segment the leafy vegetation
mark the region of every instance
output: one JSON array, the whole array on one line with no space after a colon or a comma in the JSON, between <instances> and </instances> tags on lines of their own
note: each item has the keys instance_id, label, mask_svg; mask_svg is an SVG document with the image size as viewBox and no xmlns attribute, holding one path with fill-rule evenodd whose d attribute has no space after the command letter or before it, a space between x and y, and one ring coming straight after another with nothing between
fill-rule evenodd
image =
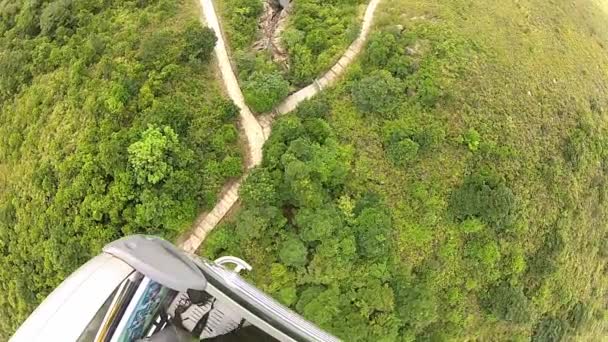
<instances>
[{"instance_id":1,"label":"leafy vegetation","mask_svg":"<svg viewBox=\"0 0 608 342\"><path fill-rule=\"evenodd\" d=\"M266 112L271 110L281 100L288 95L289 89L289 83L277 72L267 73L259 72L255 72L250 75L248 79L243 85L243 90L245 99L253 111L258 112Z\"/></svg>"},{"instance_id":2,"label":"leafy vegetation","mask_svg":"<svg viewBox=\"0 0 608 342\"><path fill-rule=\"evenodd\" d=\"M243 172L235 120L239 110L229 101L224 99L207 63L216 40L213 32L200 26L196 4L189 1L96 1L80 0L34 1L0 1L0 265L0 290L0 340L7 340L14 329L51 290L77 267L96 254L104 244L125 234L150 233L173 239L190 225L200 208L213 205L220 188L228 178L238 176Z\"/></svg>"},{"instance_id":3,"label":"leafy vegetation","mask_svg":"<svg viewBox=\"0 0 608 342\"><path fill-rule=\"evenodd\" d=\"M258 25L264 10L263 0L250 0L244 1L222 0L217 3L223 20L222 25L233 53L246 101L255 112L261 113L269 110L292 91L311 82L330 68L358 34L359 16L363 4L362 0L330 1L307 0L292 1L285 30L280 34L280 41L287 54L287 63L274 63L271 51L264 49L257 51L253 48L255 42L269 37L262 37ZM275 88L277 83L281 83L280 91L273 91L267 104L261 105L256 88L269 89Z\"/></svg>"},{"instance_id":4,"label":"leafy vegetation","mask_svg":"<svg viewBox=\"0 0 608 342\"><path fill-rule=\"evenodd\" d=\"M283 40L289 56L290 66L288 77L293 84L302 85L312 82L314 78L328 70L342 54L348 45L355 39L359 32L359 5L367 3L361 0L333 0L329 1L311 0L293 1L293 7L290 11L289 23L282 35Z\"/></svg>"},{"instance_id":5,"label":"leafy vegetation","mask_svg":"<svg viewBox=\"0 0 608 342\"><path fill-rule=\"evenodd\" d=\"M202 250L209 257L232 253L252 263L251 281L303 315L347 341L504 340L528 341L601 340L608 334L606 292L608 281L606 178L608 89L606 8L591 0L549 4L540 0L467 2L424 0L388 0L381 5L377 26L359 63L352 67L343 82L322 96L302 104L296 113L277 120L265 149L263 164L249 176L241 191L243 202L239 212L211 234Z\"/></svg>"}]
</instances>

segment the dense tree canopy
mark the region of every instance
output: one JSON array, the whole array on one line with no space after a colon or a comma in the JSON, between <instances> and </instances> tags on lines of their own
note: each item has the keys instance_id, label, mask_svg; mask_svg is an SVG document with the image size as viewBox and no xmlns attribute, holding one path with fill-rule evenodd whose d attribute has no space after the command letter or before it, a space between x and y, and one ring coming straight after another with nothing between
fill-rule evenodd
<instances>
[{"instance_id":1,"label":"dense tree canopy","mask_svg":"<svg viewBox=\"0 0 608 342\"><path fill-rule=\"evenodd\" d=\"M360 11L365 4L360 0L333 0L329 1L307 0L292 1L285 22L277 26L285 29L273 35L274 39L272 44L278 44L282 53L280 59L273 55L270 47L260 49L253 46L269 41L268 33L274 28L268 27L261 30L261 18L268 18L272 13L263 11L274 6L263 6L264 0L217 0L217 6L223 20L222 24L235 59L240 82L244 89L245 99L248 105L255 111L259 113L268 111L289 93L308 84L328 70L338 59L349 44L355 39L359 32ZM275 13L275 18L280 15Z\"/></svg>"},{"instance_id":2,"label":"dense tree canopy","mask_svg":"<svg viewBox=\"0 0 608 342\"><path fill-rule=\"evenodd\" d=\"M608 107L608 71L604 68L608 38L605 15L588 0L569 5L532 1L439 2L412 0L387 0L381 6L377 24L358 63L352 66L341 83L318 98L302 103L295 113L277 120L264 150L264 162L243 185L241 210L209 236L202 253L212 256L231 253L252 263L251 281L312 321L347 341L521 341L602 340L608 332L606 313L608 213L606 199L607 124L603 118ZM310 33L285 31L285 38L295 41L290 58L311 61L312 51L322 51L324 32L315 31L314 19L298 17L297 10L314 7L320 19L341 2L296 2L294 20L311 27ZM243 222L255 222L257 234L239 235L240 230L251 229Z\"/></svg>"},{"instance_id":3,"label":"dense tree canopy","mask_svg":"<svg viewBox=\"0 0 608 342\"><path fill-rule=\"evenodd\" d=\"M0 1L0 265L0 285L3 295L0 300L0 340L7 340L12 331L53 288L78 266L97 253L104 244L125 234L136 233L156 234L172 239L190 225L200 208L213 206L220 188L227 179L242 174L242 166L234 120L238 112L235 106L223 97L207 65L216 39L212 31L200 26L196 4L188 1L118 1L74 0L40 1Z\"/></svg>"}]
</instances>

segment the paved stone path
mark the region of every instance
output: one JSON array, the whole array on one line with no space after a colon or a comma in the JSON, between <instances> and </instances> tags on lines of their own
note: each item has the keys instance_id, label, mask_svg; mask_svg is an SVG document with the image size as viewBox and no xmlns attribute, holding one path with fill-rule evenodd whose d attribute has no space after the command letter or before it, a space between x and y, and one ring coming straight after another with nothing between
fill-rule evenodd
<instances>
[{"instance_id":1,"label":"paved stone path","mask_svg":"<svg viewBox=\"0 0 608 342\"><path fill-rule=\"evenodd\" d=\"M306 87L289 96L270 113L263 115L256 119L246 104L235 74L232 68L219 22L212 0L199 0L202 8L204 22L214 31L218 39L214 49L223 82L230 98L240 109L241 126L247 138L248 156L246 163L247 170L259 165L262 160L262 151L263 145L270 135L273 121L276 116L288 113L295 109L302 101L312 97L335 82L362 49L368 36L377 6L381 0L371 0L366 8L359 35L333 67L321 77ZM225 216L238 200L238 191L247 174L226 186L219 197L219 201L211 211L200 216L192 230L179 245L183 249L188 252L194 253L204 240L207 235L221 220Z\"/></svg>"},{"instance_id":2,"label":"paved stone path","mask_svg":"<svg viewBox=\"0 0 608 342\"><path fill-rule=\"evenodd\" d=\"M245 103L244 97L241 90L229 59L221 29L219 24L218 17L215 11L212 0L200 0L204 22L214 31L217 38L216 46L214 50L224 85L231 100L239 107L240 111L241 126L247 138L249 158L246 164L249 169L260 164L262 159L262 148L265 141L262 129L255 117Z\"/></svg>"}]
</instances>

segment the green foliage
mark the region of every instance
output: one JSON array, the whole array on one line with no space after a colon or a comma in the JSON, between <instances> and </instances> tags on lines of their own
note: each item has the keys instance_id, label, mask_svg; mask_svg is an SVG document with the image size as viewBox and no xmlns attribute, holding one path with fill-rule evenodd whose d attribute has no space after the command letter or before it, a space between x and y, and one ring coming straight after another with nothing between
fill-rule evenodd
<instances>
[{"instance_id":1,"label":"green foliage","mask_svg":"<svg viewBox=\"0 0 608 342\"><path fill-rule=\"evenodd\" d=\"M514 194L500 179L495 176L487 174L474 174L466 178L462 186L455 191L450 200L450 207L456 219L461 221L472 218L477 218L497 229L502 230L510 227L514 222L517 208Z\"/></svg>"},{"instance_id":2,"label":"green foliage","mask_svg":"<svg viewBox=\"0 0 608 342\"><path fill-rule=\"evenodd\" d=\"M277 197L276 194L275 182L268 170L262 169L254 169L247 178L247 182L244 183L240 191L240 195L243 200L244 201L253 205L269 205L276 202Z\"/></svg>"},{"instance_id":3,"label":"green foliage","mask_svg":"<svg viewBox=\"0 0 608 342\"><path fill-rule=\"evenodd\" d=\"M384 117L391 117L397 108L399 101L400 94L403 93L403 86L399 79L394 78L388 71L380 70L372 73L362 79L353 86L352 90L352 94L354 102L360 110L366 113L377 113Z\"/></svg>"},{"instance_id":4,"label":"green foliage","mask_svg":"<svg viewBox=\"0 0 608 342\"><path fill-rule=\"evenodd\" d=\"M128 147L129 159L129 163L133 170L136 178L136 182L141 185L147 183L156 184L168 176L173 170L170 160L175 158L174 153L178 152L178 138L174 131L170 127L166 126L161 130L157 127L149 126L147 130L142 133L140 140L132 144Z\"/></svg>"},{"instance_id":5,"label":"green foliage","mask_svg":"<svg viewBox=\"0 0 608 342\"><path fill-rule=\"evenodd\" d=\"M289 83L277 72L266 73L257 71L250 75L248 79L243 85L243 91L245 100L252 110L258 113L263 113L269 111L289 94Z\"/></svg>"},{"instance_id":6,"label":"green foliage","mask_svg":"<svg viewBox=\"0 0 608 342\"><path fill-rule=\"evenodd\" d=\"M606 88L607 71L593 66L608 63L602 43L608 39L605 13L587 0L571 5L530 0L516 2L444 2L390 0L379 8L366 49L341 82L318 98L303 103L295 114L277 120L264 151L264 161L244 185L242 206L230 241L218 238L226 253L236 251L253 264L252 281L311 320L347 341L405 341L602 340L606 334L606 242L606 136L608 128L601 115L608 106L608 99L597 90ZM325 29L352 17L327 16L336 8L355 8L357 1L296 1L283 38L289 53L290 70L280 69L293 86L311 79L324 70L320 65L331 65L332 39L343 33ZM246 49L236 56L240 80L245 81L255 72L271 73L279 70L265 53L254 54ZM298 238L306 249L306 264L288 266L280 257L284 242ZM52 184L52 177L40 183Z\"/></svg>"},{"instance_id":7,"label":"green foliage","mask_svg":"<svg viewBox=\"0 0 608 342\"><path fill-rule=\"evenodd\" d=\"M392 162L396 165L400 165L402 166L406 165L416 157L418 153L419 147L418 143L415 142L408 138L394 143L389 145L387 150L388 156Z\"/></svg>"},{"instance_id":8,"label":"green foliage","mask_svg":"<svg viewBox=\"0 0 608 342\"><path fill-rule=\"evenodd\" d=\"M500 319L521 324L529 322L531 318L531 309L528 301L521 288L514 287L505 282L503 282L489 290L487 296L483 301L484 308Z\"/></svg>"},{"instance_id":9,"label":"green foliage","mask_svg":"<svg viewBox=\"0 0 608 342\"><path fill-rule=\"evenodd\" d=\"M203 62L207 62L211 57L217 38L214 32L210 28L201 26L200 22L198 21L192 21L187 24L184 34L185 45L182 51L182 55L185 60L197 60Z\"/></svg>"},{"instance_id":10,"label":"green foliage","mask_svg":"<svg viewBox=\"0 0 608 342\"><path fill-rule=\"evenodd\" d=\"M261 14L263 10L263 5L261 0L222 0L218 2L219 11L224 19L223 26L226 33L229 39L231 47L235 50L242 50L249 47L253 42L257 35L258 29L258 18Z\"/></svg>"},{"instance_id":11,"label":"green foliage","mask_svg":"<svg viewBox=\"0 0 608 342\"><path fill-rule=\"evenodd\" d=\"M463 136L463 141L470 151L475 151L479 148L480 140L481 139L480 135L474 128L470 128Z\"/></svg>"},{"instance_id":12,"label":"green foliage","mask_svg":"<svg viewBox=\"0 0 608 342\"><path fill-rule=\"evenodd\" d=\"M332 236L335 231L339 231L343 225L341 218L335 208L330 207L326 208L312 209L305 208L299 211L294 218L296 223L301 230L300 235L304 241L312 242L313 241L322 241Z\"/></svg>"},{"instance_id":13,"label":"green foliage","mask_svg":"<svg viewBox=\"0 0 608 342\"><path fill-rule=\"evenodd\" d=\"M56 0L48 3L42 10L40 17L40 21L39 25L41 34L53 37L58 30L62 29L70 29L73 18L72 11L72 0Z\"/></svg>"},{"instance_id":14,"label":"green foliage","mask_svg":"<svg viewBox=\"0 0 608 342\"><path fill-rule=\"evenodd\" d=\"M532 337L532 342L540 342L559 341L563 340L564 336L566 332L566 327L565 323L561 320L553 317L547 317L542 319L538 325L535 329L534 335Z\"/></svg>"},{"instance_id":15,"label":"green foliage","mask_svg":"<svg viewBox=\"0 0 608 342\"><path fill-rule=\"evenodd\" d=\"M300 239L296 238L289 238L287 241L283 242L279 251L279 257L281 261L287 265L292 266L304 266L307 262L307 251L306 247Z\"/></svg>"},{"instance_id":16,"label":"green foliage","mask_svg":"<svg viewBox=\"0 0 608 342\"><path fill-rule=\"evenodd\" d=\"M209 30L200 28L196 4L185 1L20 1L0 4L0 241L0 288L5 295L0 300L0 340L5 340L45 296L74 270L100 251L103 245L126 234L141 233L159 235L172 240L190 226L200 209L212 206L225 181L242 173L235 122L238 111L230 101L222 98L221 91L207 63L215 39ZM218 243L218 249L231 248L230 243Z\"/></svg>"},{"instance_id":17,"label":"green foliage","mask_svg":"<svg viewBox=\"0 0 608 342\"><path fill-rule=\"evenodd\" d=\"M296 110L296 114L303 119L318 118L323 118L331 111L329 100L321 95L322 96L316 96L312 99L308 99L299 104Z\"/></svg>"},{"instance_id":18,"label":"green foliage","mask_svg":"<svg viewBox=\"0 0 608 342\"><path fill-rule=\"evenodd\" d=\"M292 3L287 27L282 35L289 57L290 67L289 78L295 85L303 85L312 81L317 75L322 73L334 63L348 45L353 40L354 32L358 32L357 5L362 2L357 0L320 2L316 0L302 0Z\"/></svg>"},{"instance_id":19,"label":"green foliage","mask_svg":"<svg viewBox=\"0 0 608 342\"><path fill-rule=\"evenodd\" d=\"M371 258L386 257L390 249L390 243L391 219L384 211L374 208L364 208L356 218L355 231L357 235L357 244L362 257Z\"/></svg>"}]
</instances>

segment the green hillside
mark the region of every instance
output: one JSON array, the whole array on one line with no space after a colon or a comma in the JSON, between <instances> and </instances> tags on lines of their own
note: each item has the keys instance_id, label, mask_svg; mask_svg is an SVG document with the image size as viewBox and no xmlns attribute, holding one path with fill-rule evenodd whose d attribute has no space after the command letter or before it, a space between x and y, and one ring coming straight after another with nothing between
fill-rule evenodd
<instances>
[{"instance_id":1,"label":"green hillside","mask_svg":"<svg viewBox=\"0 0 608 342\"><path fill-rule=\"evenodd\" d=\"M235 121L238 111L222 94L209 61L216 37L199 24L196 3L190 1L58 0L54 1L0 0L0 266L0 340L5 340L43 298L78 266L97 253L104 244L125 234L150 233L172 239L190 226L200 209L213 206L222 185L230 178L242 174L242 164Z\"/></svg>"},{"instance_id":2,"label":"green hillside","mask_svg":"<svg viewBox=\"0 0 608 342\"><path fill-rule=\"evenodd\" d=\"M347 341L556 341L565 340L600 341L608 335L608 74L608 13L605 1L479 1L385 0L381 5L376 27L358 64L354 65L340 85L276 122L264 152L264 164L251 175L241 190L243 204L235 217L213 232L201 251L207 255L233 254L250 262L254 269L249 275L254 283L303 315Z\"/></svg>"},{"instance_id":3,"label":"green hillside","mask_svg":"<svg viewBox=\"0 0 608 342\"><path fill-rule=\"evenodd\" d=\"M257 113L265 113L269 111L290 93L310 83L317 77L326 72L339 58L343 52L356 37L359 29L359 25L366 3L361 0L304 0L292 1L282 32L274 34L280 39L280 45L286 54L284 63L277 63L270 48L262 49L254 49L255 43L269 38L264 36L266 29L260 30L260 18L266 17L264 0L218 0L214 3L223 21L222 26L230 48L247 104Z\"/></svg>"}]
</instances>

